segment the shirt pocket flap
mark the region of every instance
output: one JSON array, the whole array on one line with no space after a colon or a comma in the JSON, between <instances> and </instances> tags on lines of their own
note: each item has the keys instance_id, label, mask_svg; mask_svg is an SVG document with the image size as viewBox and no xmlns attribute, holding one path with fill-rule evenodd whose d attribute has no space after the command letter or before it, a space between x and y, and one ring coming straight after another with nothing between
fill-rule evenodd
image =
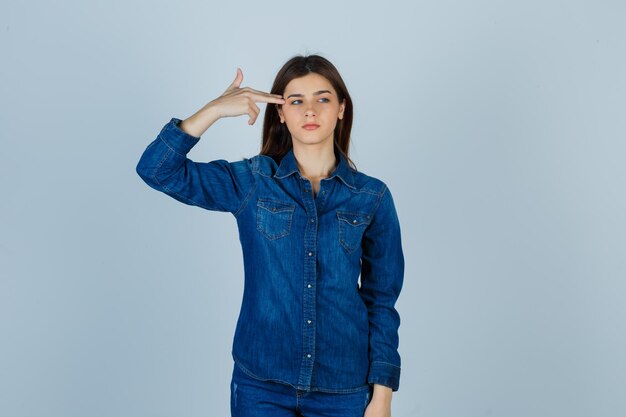
<instances>
[{"instance_id":1,"label":"shirt pocket flap","mask_svg":"<svg viewBox=\"0 0 626 417\"><path fill-rule=\"evenodd\" d=\"M342 211L337 211L337 216L339 220L347 223L353 226L357 226L369 224L371 218L369 214L363 213L352 212Z\"/></svg>"},{"instance_id":2,"label":"shirt pocket flap","mask_svg":"<svg viewBox=\"0 0 626 417\"><path fill-rule=\"evenodd\" d=\"M270 212L275 213L289 211L293 211L295 208L295 204L266 199L258 199L256 205Z\"/></svg>"}]
</instances>

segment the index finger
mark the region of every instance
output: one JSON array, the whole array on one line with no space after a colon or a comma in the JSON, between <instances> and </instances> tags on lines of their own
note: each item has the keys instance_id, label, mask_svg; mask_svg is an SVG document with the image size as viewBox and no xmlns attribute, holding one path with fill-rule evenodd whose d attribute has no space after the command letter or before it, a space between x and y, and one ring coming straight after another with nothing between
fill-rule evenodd
<instances>
[{"instance_id":1,"label":"index finger","mask_svg":"<svg viewBox=\"0 0 626 417\"><path fill-rule=\"evenodd\" d=\"M255 102L262 102L271 103L284 104L286 100L282 98L282 96L274 94L259 92L253 92L252 97Z\"/></svg>"},{"instance_id":2,"label":"index finger","mask_svg":"<svg viewBox=\"0 0 626 417\"><path fill-rule=\"evenodd\" d=\"M255 88L248 87L244 87L244 89L246 89L250 92L259 94L277 97L282 97L282 95L280 94L267 93L267 92L254 89Z\"/></svg>"}]
</instances>

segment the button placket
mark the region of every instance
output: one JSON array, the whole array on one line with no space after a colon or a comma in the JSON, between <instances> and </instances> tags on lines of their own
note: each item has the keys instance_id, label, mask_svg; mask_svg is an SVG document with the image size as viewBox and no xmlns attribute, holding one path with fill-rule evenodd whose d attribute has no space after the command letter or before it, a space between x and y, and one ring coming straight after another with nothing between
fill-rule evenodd
<instances>
[{"instance_id":1,"label":"button placket","mask_svg":"<svg viewBox=\"0 0 626 417\"><path fill-rule=\"evenodd\" d=\"M316 289L315 285L317 274L317 261L316 257L317 253L318 215L318 209L314 198L310 181L308 179L301 177L303 181L301 185L303 187L302 198L308 220L305 217L304 244L304 253L303 300L303 316L302 339L303 355L299 378L299 384L306 386L310 384L312 375L315 355L315 341L316 337L315 333L316 329L313 325L316 315Z\"/></svg>"}]
</instances>

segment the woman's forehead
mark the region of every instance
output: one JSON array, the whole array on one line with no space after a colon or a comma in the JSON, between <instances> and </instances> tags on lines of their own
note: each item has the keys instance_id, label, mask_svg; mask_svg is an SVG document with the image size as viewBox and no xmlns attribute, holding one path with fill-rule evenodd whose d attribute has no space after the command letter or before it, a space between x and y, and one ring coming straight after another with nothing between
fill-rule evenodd
<instances>
[{"instance_id":1,"label":"woman's forehead","mask_svg":"<svg viewBox=\"0 0 626 417\"><path fill-rule=\"evenodd\" d=\"M335 91L328 79L316 73L310 73L305 76L293 79L288 83L285 89L285 94L300 94L309 95L322 90L327 90L335 95Z\"/></svg>"}]
</instances>

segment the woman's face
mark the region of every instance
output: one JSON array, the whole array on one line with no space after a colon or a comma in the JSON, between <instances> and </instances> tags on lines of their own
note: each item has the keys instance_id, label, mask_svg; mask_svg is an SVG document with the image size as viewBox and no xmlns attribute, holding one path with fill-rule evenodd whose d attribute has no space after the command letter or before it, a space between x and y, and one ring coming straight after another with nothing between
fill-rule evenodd
<instances>
[{"instance_id":1,"label":"woman's face","mask_svg":"<svg viewBox=\"0 0 626 417\"><path fill-rule=\"evenodd\" d=\"M329 142L332 149L335 128L338 119L342 119L345 107L345 100L340 104L337 95L330 82L324 77L316 73L310 73L305 76L291 80L286 87L283 96L286 101L278 111L282 123L286 123L288 129L296 146L296 141L304 145L323 145ZM314 124L319 126L307 127L306 124Z\"/></svg>"}]
</instances>

